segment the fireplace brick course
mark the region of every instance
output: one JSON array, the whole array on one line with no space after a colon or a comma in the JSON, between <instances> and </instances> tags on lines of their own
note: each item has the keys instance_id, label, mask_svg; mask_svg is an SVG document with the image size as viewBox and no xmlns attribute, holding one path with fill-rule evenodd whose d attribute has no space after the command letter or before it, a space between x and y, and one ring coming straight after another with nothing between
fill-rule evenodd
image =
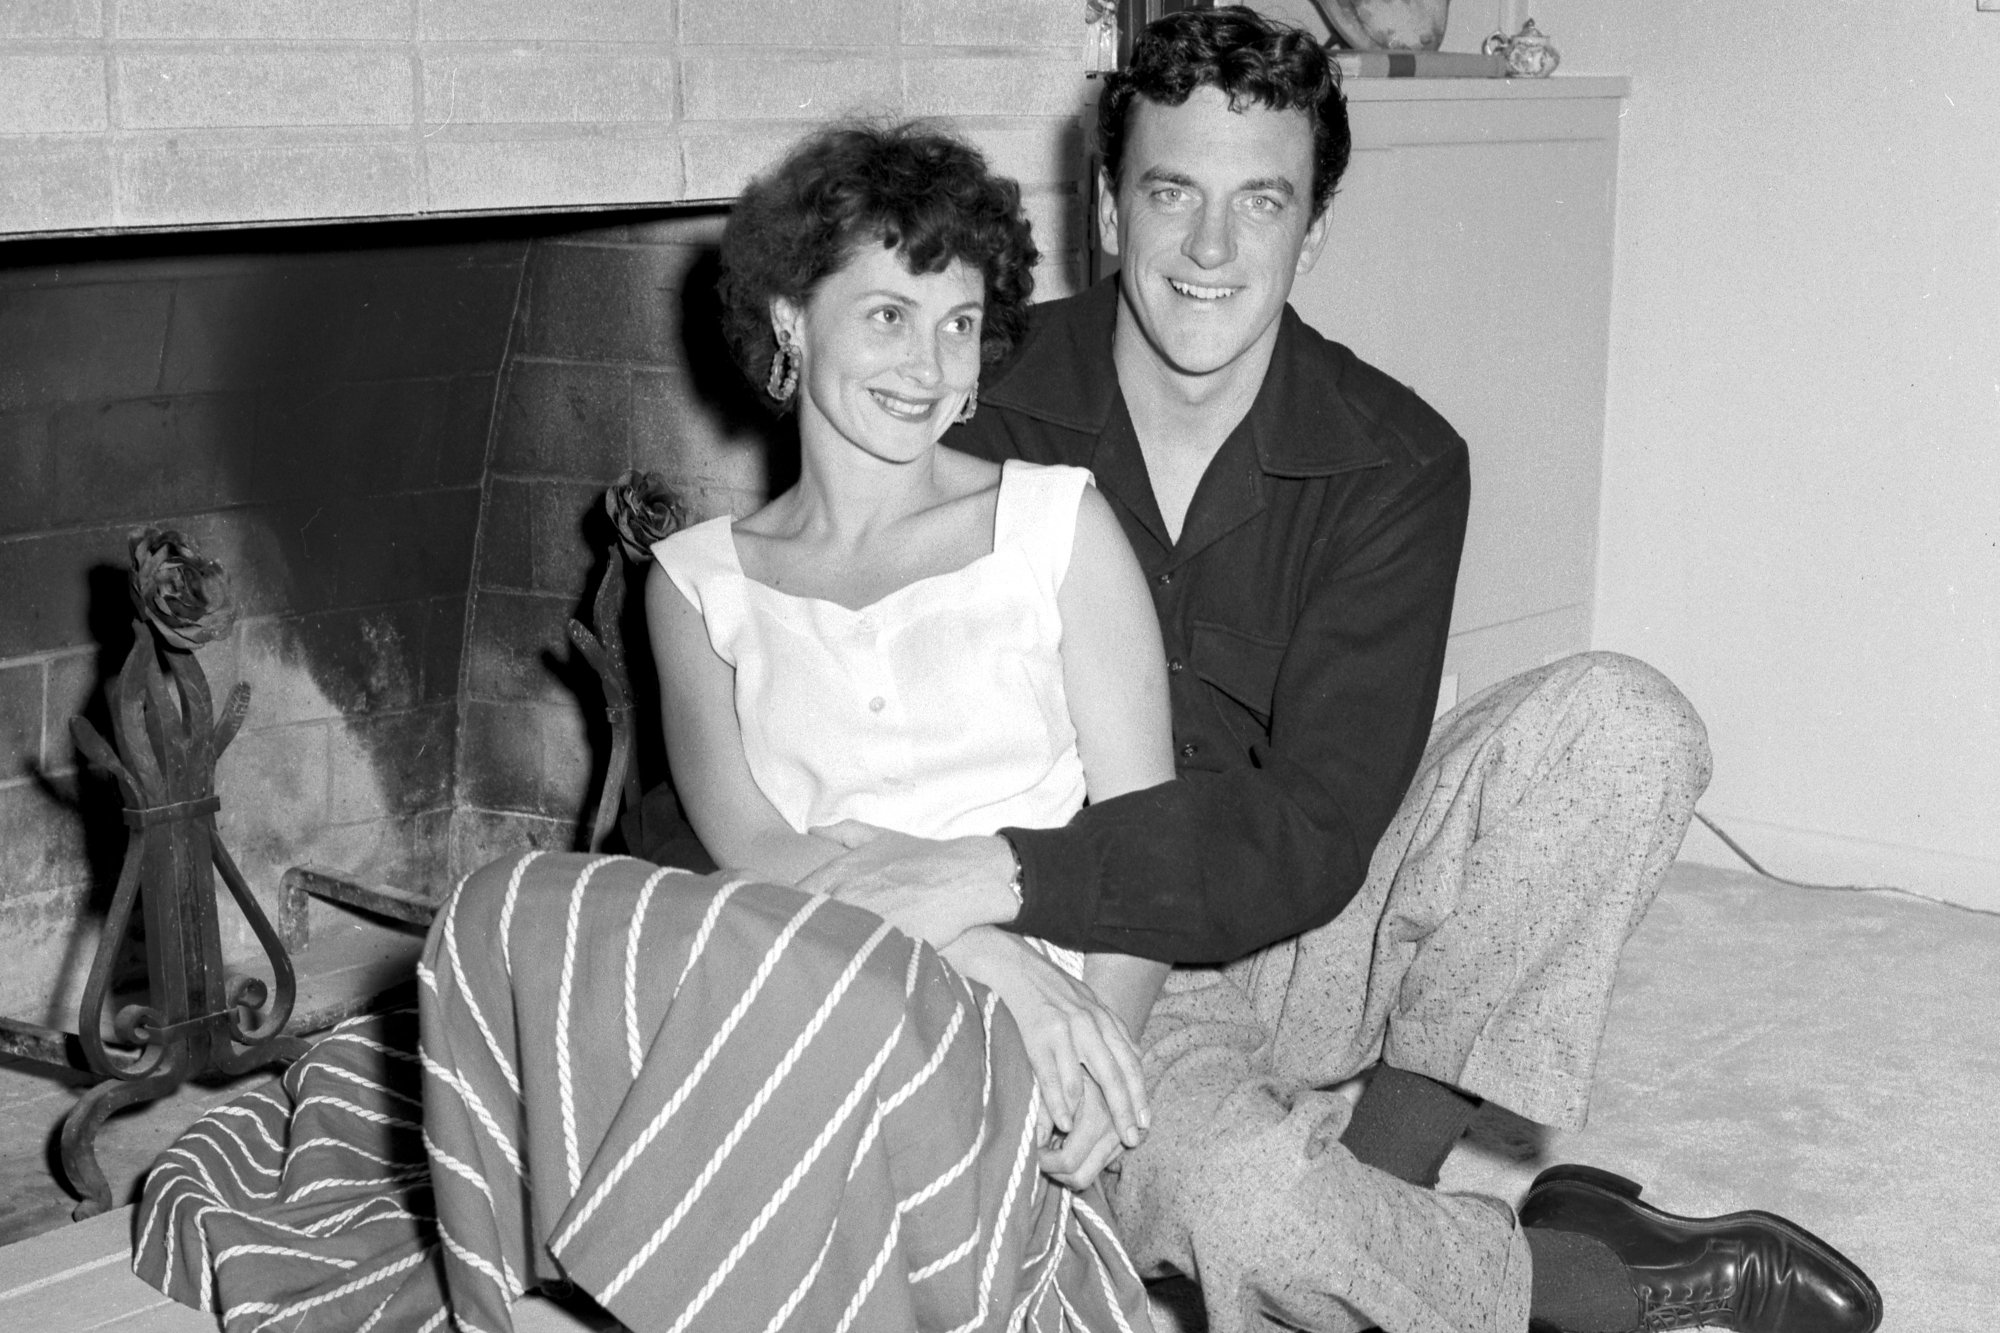
<instances>
[{"instance_id":1,"label":"fireplace brick course","mask_svg":"<svg viewBox=\"0 0 2000 1333\"><path fill-rule=\"evenodd\" d=\"M414 73L409 57L393 49L305 46L263 50L153 51L118 56L112 83L114 113L121 128L135 130L342 125L392 125L407 122L414 94Z\"/></svg>"},{"instance_id":2,"label":"fireplace brick course","mask_svg":"<svg viewBox=\"0 0 2000 1333\"><path fill-rule=\"evenodd\" d=\"M605 51L572 52L535 49L484 50L425 56L420 60L425 125L473 124L665 122L673 118L675 107L675 64L670 47L659 54L640 54L620 47Z\"/></svg>"},{"instance_id":3,"label":"fireplace brick course","mask_svg":"<svg viewBox=\"0 0 2000 1333\"><path fill-rule=\"evenodd\" d=\"M85 37L101 32L102 0L28 0L0 8L0 37L46 38Z\"/></svg>"},{"instance_id":4,"label":"fireplace brick course","mask_svg":"<svg viewBox=\"0 0 2000 1333\"><path fill-rule=\"evenodd\" d=\"M412 26L413 0L116 0L117 30L122 37L161 39L304 39L393 40L407 36ZM80 6L96 12L97 4L82 0Z\"/></svg>"},{"instance_id":5,"label":"fireplace brick course","mask_svg":"<svg viewBox=\"0 0 2000 1333\"><path fill-rule=\"evenodd\" d=\"M110 125L102 91L106 82L106 62L101 55L78 53L0 55L0 122L22 134L52 134L105 131Z\"/></svg>"}]
</instances>

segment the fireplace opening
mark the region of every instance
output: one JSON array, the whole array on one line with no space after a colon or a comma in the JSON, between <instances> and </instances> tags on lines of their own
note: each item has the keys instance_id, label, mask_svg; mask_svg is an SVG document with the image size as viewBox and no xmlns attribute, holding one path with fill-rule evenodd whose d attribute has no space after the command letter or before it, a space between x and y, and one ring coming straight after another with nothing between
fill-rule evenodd
<instances>
[{"instance_id":1,"label":"fireplace opening","mask_svg":"<svg viewBox=\"0 0 2000 1333\"><path fill-rule=\"evenodd\" d=\"M117 794L84 767L67 730L72 714L104 724L104 692L133 642L125 583L127 534L150 523L182 528L227 569L242 614L229 635L197 653L219 699L238 680L252 685L248 720L217 766L218 830L273 919L285 870L309 863L436 900L470 867L522 845L567 849L586 836L608 745L597 681L566 640L610 546L602 489L629 467L661 471L697 518L752 508L787 473L796 443L760 409L720 345L713 292L722 207L67 239L0 246L0 823L0 1015L69 1028L126 843ZM638 765L648 779L664 774L657 724L640 721ZM239 915L223 911L225 954L246 959L257 951ZM656 697L642 650L633 661L641 710ZM626 632L642 645L635 587Z\"/></svg>"}]
</instances>

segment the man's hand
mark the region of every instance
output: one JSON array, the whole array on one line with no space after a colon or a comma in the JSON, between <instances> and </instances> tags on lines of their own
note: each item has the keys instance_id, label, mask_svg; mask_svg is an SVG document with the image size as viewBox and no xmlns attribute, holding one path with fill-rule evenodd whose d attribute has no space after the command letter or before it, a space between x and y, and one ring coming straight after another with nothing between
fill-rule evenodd
<instances>
[{"instance_id":1,"label":"man's hand","mask_svg":"<svg viewBox=\"0 0 2000 1333\"><path fill-rule=\"evenodd\" d=\"M1013 856L1004 839L994 836L933 840L897 833L855 820L813 829L813 836L829 839L849 849L799 882L799 889L844 900L876 913L904 932L941 950L974 926L999 924L1013 919L1019 906L1008 886L1014 871Z\"/></svg>"},{"instance_id":2,"label":"man's hand","mask_svg":"<svg viewBox=\"0 0 2000 1333\"><path fill-rule=\"evenodd\" d=\"M1103 1168L1117 1159L1127 1148L1111 1115L1102 1090L1092 1079L1085 1086L1083 1102L1068 1133L1054 1137L1038 1153L1038 1167L1051 1179L1073 1190L1087 1189Z\"/></svg>"},{"instance_id":3,"label":"man's hand","mask_svg":"<svg viewBox=\"0 0 2000 1333\"><path fill-rule=\"evenodd\" d=\"M1069 975L1017 937L988 927L969 932L941 952L962 974L993 989L1007 1007L1020 1034L1055 1130L1080 1136L1076 1152L1060 1156L1066 1169L1079 1170L1095 1155L1091 1176L1114 1149L1102 1144L1107 1124L1113 1145L1137 1146L1150 1119L1139 1055L1122 1020L1102 1004L1087 984Z\"/></svg>"}]
</instances>

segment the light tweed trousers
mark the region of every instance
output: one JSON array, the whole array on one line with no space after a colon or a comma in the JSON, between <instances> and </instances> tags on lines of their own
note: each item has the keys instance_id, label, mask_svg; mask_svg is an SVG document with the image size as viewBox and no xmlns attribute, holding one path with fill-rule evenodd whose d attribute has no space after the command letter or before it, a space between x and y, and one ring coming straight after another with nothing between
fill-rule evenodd
<instances>
[{"instance_id":1,"label":"light tweed trousers","mask_svg":"<svg viewBox=\"0 0 2000 1333\"><path fill-rule=\"evenodd\" d=\"M1171 976L1142 1039L1153 1114L1148 1141L1124 1158L1113 1193L1122 1232L1142 1274L1182 1273L1200 1283L1212 1333L1286 1325L1334 1333L1378 1326L1388 1333L1522 1333L1528 1324L1529 1251L1509 1209L1497 1200L1417 1188L1356 1161L1340 1143L1350 1103L1329 1088L1381 1060L1458 1087L1541 1123L1572 1129L1583 1123L1618 955L1671 865L1710 770L1704 727L1684 697L1660 673L1627 657L1593 652L1502 681L1438 721L1420 768L1356 898L1332 923L1222 969L1180 969Z\"/></svg>"}]
</instances>

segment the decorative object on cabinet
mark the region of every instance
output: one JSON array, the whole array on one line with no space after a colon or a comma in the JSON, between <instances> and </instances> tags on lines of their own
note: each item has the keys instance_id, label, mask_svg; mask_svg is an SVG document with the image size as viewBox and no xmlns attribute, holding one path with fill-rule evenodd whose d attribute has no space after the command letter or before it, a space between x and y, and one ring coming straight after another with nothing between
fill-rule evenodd
<instances>
[{"instance_id":1,"label":"decorative object on cabinet","mask_svg":"<svg viewBox=\"0 0 2000 1333\"><path fill-rule=\"evenodd\" d=\"M1358 78L1505 78L1509 72L1504 56L1496 53L1473 53L1422 51L1356 51L1335 48L1328 53L1343 79Z\"/></svg>"},{"instance_id":2,"label":"decorative object on cabinet","mask_svg":"<svg viewBox=\"0 0 2000 1333\"><path fill-rule=\"evenodd\" d=\"M1117 5L1115 0L1085 0L1086 47L1085 70L1087 74L1101 74L1118 68L1119 32Z\"/></svg>"},{"instance_id":3,"label":"decorative object on cabinet","mask_svg":"<svg viewBox=\"0 0 2000 1333\"><path fill-rule=\"evenodd\" d=\"M1315 7L1342 43L1357 51L1436 51L1443 39L1447 23L1450 0L1312 0Z\"/></svg>"},{"instance_id":4,"label":"decorative object on cabinet","mask_svg":"<svg viewBox=\"0 0 2000 1333\"><path fill-rule=\"evenodd\" d=\"M1538 78L1550 76L1560 64L1560 55L1548 37L1539 31L1532 19L1527 19L1517 33L1510 37L1499 31L1488 37L1482 47L1484 53L1501 57L1505 62L1509 76Z\"/></svg>"}]
</instances>

